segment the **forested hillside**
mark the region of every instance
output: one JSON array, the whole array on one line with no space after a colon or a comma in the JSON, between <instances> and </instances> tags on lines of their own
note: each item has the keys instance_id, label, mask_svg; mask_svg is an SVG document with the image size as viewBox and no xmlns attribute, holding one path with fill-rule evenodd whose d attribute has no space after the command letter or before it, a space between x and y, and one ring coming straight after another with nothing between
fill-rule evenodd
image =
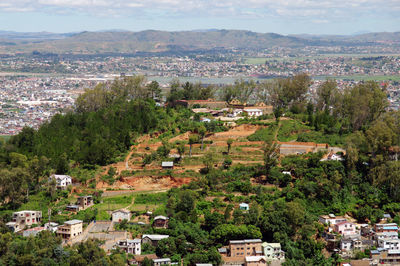
<instances>
[{"instance_id":1,"label":"forested hillside","mask_svg":"<svg viewBox=\"0 0 400 266\"><path fill-rule=\"evenodd\" d=\"M198 172L184 171L183 175L194 174L189 184L162 193L124 196L113 199L119 207L141 204L154 206L154 215L169 216L169 227L160 229L125 222L118 224L118 229L130 232L133 237L145 234L169 234L169 238L161 240L157 247L147 246L142 250L179 262L183 259L185 266L200 263L221 264L221 256L216 249L228 244L229 240L259 238L264 241L280 243L286 255L285 265L334 265L341 262L339 255L325 252L326 243L322 238L325 227L317 222L319 215L331 213L350 216L361 223L375 224L388 212L393 218L393 222L400 223L400 163L397 158L400 142L400 112L386 111L387 99L385 90L373 82L360 83L339 92L334 81L327 81L318 88L316 101L310 101L307 94L311 80L307 75L300 75L263 84L238 82L234 85L223 88L217 94L227 101L258 93L265 103L274 105L274 114L257 118L243 117L237 124L260 125L259 129L245 140L227 140L223 150L202 150L212 142L204 139L206 135L228 130L221 122L200 123L201 115L180 107L159 107L154 100L160 92L156 83L146 85L142 77L126 78L88 90L77 99L75 112L56 116L37 131L27 128L0 146L0 184L1 206L0 264L9 265L125 265L127 257L119 248L108 255L99 247L101 243L90 241L67 247L60 246L61 240L51 233L43 232L37 237L24 238L8 231L4 225L10 218L12 211L27 208L47 209L52 206L54 220L61 223L68 218L61 212L74 191L55 191L46 180L51 173L69 173L78 180L81 191L91 191L95 197L95 207L67 217L83 219L88 224L91 220L110 219L103 207L112 200L101 196L102 191L96 191L96 168L117 161L144 134L150 141L162 141L162 145L140 158L145 166L155 160L166 160L171 149L176 149L179 154L175 161L178 165L188 160L201 160L205 167ZM277 140L312 141L318 143L330 143L344 149L343 160L334 161L322 160L328 151L294 155L280 156ZM183 84L175 83L167 98L170 103L180 99L207 98L216 92L210 88L201 89L189 83ZM263 162L250 165L239 163L232 165L233 149L239 153L253 152L251 143L246 147L234 147L235 142L254 141L265 141L254 154L259 154ZM113 182L138 173L128 171L118 174L110 166L106 178ZM242 211L237 207L242 201L251 205L249 211ZM178 174L168 169L165 174L179 180ZM357 258L369 257L369 250L356 254ZM198 154L192 156L192 147L196 142ZM139 217L148 209L134 212ZM176 141L184 132L186 137ZM49 218L44 212L44 223ZM184 144L190 145L189 153Z\"/></svg>"}]
</instances>

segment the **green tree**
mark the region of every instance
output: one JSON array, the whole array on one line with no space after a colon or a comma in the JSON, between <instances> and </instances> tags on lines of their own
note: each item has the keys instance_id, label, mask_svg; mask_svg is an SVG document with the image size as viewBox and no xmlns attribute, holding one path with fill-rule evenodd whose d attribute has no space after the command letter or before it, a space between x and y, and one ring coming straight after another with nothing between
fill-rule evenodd
<instances>
[{"instance_id":1,"label":"green tree","mask_svg":"<svg viewBox=\"0 0 400 266\"><path fill-rule=\"evenodd\" d=\"M214 158L214 153L212 151L208 151L203 157L202 160L205 167L207 173L212 169L216 161L215 156Z\"/></svg>"},{"instance_id":2,"label":"green tree","mask_svg":"<svg viewBox=\"0 0 400 266\"><path fill-rule=\"evenodd\" d=\"M203 125L201 125L198 129L198 134L200 135L201 139L201 150L203 150L204 138L207 132L207 130L205 126Z\"/></svg>"},{"instance_id":3,"label":"green tree","mask_svg":"<svg viewBox=\"0 0 400 266\"><path fill-rule=\"evenodd\" d=\"M179 156L180 161L185 152L186 148L184 143L179 144L177 147L177 149Z\"/></svg>"},{"instance_id":4,"label":"green tree","mask_svg":"<svg viewBox=\"0 0 400 266\"><path fill-rule=\"evenodd\" d=\"M191 134L189 137L189 155L191 158L192 154L192 145L197 142L197 138L198 139L196 135Z\"/></svg>"},{"instance_id":5,"label":"green tree","mask_svg":"<svg viewBox=\"0 0 400 266\"><path fill-rule=\"evenodd\" d=\"M279 157L279 144L270 140L265 142L262 148L263 154L264 152L263 156L265 171L267 174L269 173L271 168L277 164L277 161Z\"/></svg>"},{"instance_id":6,"label":"green tree","mask_svg":"<svg viewBox=\"0 0 400 266\"><path fill-rule=\"evenodd\" d=\"M157 81L153 81L147 85L147 87L151 95L151 98L155 99L155 98L159 99L161 95L161 89L158 82Z\"/></svg>"},{"instance_id":7,"label":"green tree","mask_svg":"<svg viewBox=\"0 0 400 266\"><path fill-rule=\"evenodd\" d=\"M228 148L227 153L229 154L231 148L231 144L232 145L234 140L230 138L227 140L227 144Z\"/></svg>"}]
</instances>

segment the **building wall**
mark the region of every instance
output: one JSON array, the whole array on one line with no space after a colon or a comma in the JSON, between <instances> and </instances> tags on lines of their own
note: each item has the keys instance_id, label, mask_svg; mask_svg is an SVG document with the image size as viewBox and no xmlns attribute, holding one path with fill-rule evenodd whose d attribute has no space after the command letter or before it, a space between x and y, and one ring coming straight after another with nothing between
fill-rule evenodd
<instances>
[{"instance_id":1,"label":"building wall","mask_svg":"<svg viewBox=\"0 0 400 266\"><path fill-rule=\"evenodd\" d=\"M246 262L246 266L262 266L266 265L266 261L264 260L260 260L262 261L254 262Z\"/></svg>"},{"instance_id":2,"label":"building wall","mask_svg":"<svg viewBox=\"0 0 400 266\"><path fill-rule=\"evenodd\" d=\"M256 251L262 252L261 243L237 243L239 244L234 243L230 243L230 249L231 257L240 257L253 256L257 255Z\"/></svg>"},{"instance_id":3,"label":"building wall","mask_svg":"<svg viewBox=\"0 0 400 266\"><path fill-rule=\"evenodd\" d=\"M120 222L125 219L129 221L131 217L131 214L130 213L116 212L112 214L112 221L115 222Z\"/></svg>"}]
</instances>

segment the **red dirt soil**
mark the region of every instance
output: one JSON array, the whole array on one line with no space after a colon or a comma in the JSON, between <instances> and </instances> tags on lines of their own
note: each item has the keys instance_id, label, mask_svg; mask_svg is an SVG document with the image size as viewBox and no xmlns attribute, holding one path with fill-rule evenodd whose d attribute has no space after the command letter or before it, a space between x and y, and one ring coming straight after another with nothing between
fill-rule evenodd
<instances>
[{"instance_id":1,"label":"red dirt soil","mask_svg":"<svg viewBox=\"0 0 400 266\"><path fill-rule=\"evenodd\" d=\"M116 181L112 186L102 181L98 182L96 186L97 189L113 188L116 189L133 189L136 191L146 191L168 189L174 187L179 187L190 182L193 179L189 177L185 178L175 178L167 176L159 177L143 176L145 177L129 177L125 178L121 181Z\"/></svg>"}]
</instances>

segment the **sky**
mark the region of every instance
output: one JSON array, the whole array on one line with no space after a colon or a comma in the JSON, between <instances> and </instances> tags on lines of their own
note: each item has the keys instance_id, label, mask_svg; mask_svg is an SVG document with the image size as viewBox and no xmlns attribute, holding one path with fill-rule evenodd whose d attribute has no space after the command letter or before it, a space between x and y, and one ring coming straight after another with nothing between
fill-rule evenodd
<instances>
[{"instance_id":1,"label":"sky","mask_svg":"<svg viewBox=\"0 0 400 266\"><path fill-rule=\"evenodd\" d=\"M350 34L370 32L391 32L400 31L400 0L0 0L0 30L26 32L37 32L41 31L56 32L70 32L112 30L122 30L139 31L148 29L174 31L209 29L232 29L249 30L257 32L273 32L283 34Z\"/></svg>"}]
</instances>

